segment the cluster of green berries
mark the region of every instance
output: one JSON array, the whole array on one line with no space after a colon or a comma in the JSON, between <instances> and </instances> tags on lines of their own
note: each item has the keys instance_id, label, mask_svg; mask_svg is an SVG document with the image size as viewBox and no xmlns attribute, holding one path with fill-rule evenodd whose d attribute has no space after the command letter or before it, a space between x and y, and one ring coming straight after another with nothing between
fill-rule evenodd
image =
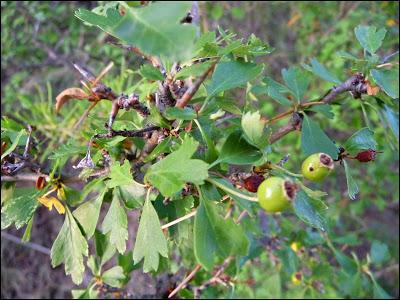
<instances>
[{"instance_id":1,"label":"cluster of green berries","mask_svg":"<svg viewBox=\"0 0 400 300\"><path fill-rule=\"evenodd\" d=\"M274 176L266 179L258 186L257 195L260 206L267 212L272 213L283 211L289 207L294 199L295 198L298 187L295 183L290 180ZM332 158L328 155L324 153L316 153L311 155L306 159L304 161L301 168L303 177L314 182L322 182L334 168L334 163Z\"/></svg>"}]
</instances>

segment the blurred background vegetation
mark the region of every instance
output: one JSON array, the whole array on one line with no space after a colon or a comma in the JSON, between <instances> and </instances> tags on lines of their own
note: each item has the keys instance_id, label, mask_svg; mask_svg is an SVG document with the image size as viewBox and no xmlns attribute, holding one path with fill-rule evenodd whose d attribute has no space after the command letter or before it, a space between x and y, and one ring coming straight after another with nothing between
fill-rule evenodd
<instances>
[{"instance_id":1,"label":"blurred background vegetation","mask_svg":"<svg viewBox=\"0 0 400 300\"><path fill-rule=\"evenodd\" d=\"M44 164L53 147L71 134L73 125L87 106L77 103L64 117L56 116L53 109L55 95L65 88L79 85L78 77L70 62L80 62L98 73L110 60L116 64L104 81L114 87L118 78L128 83L134 81L128 70L136 70L142 61L139 57L130 55L106 43L107 36L95 28L86 26L74 16L74 10L83 7L91 9L104 1L84 1L20 2L1 1L1 102L2 116L7 116L23 122L27 121L36 128L36 134L39 138L40 159ZM362 50L355 38L354 28L360 24L384 27L388 30L380 55L386 55L395 52L399 46L399 5L396 1L357 2L353 1L339 2L274 1L268 2L200 2L202 30L216 30L218 26L236 33L239 37L246 38L252 33L269 43L276 51L260 60L266 64L266 74L281 82L281 68L308 62L310 58L315 57L338 77L344 79L351 71L346 61L337 55L337 51L345 51L360 57ZM359 200L351 201L347 199L344 171L339 169L325 184L323 190L328 191L328 219L336 224L334 237L344 253L354 252L360 260L365 260L372 247L377 254L375 274L381 286L393 296L399 297L399 192L398 145L388 145L385 128L378 126L379 117L371 110L367 110L380 149L384 149L375 162L356 166L352 172L361 190ZM65 276L63 267L51 269L49 257L25 246L19 245L2 235L1 252L1 298L69 298L72 285L70 278ZM267 252L243 268L235 296L250 297L267 297L271 295L285 297L298 296L296 289L270 290L277 284L269 266L271 258ZM336 119L329 121L319 118L328 134L342 142L359 128L366 126L358 101L348 102L345 107L334 109ZM50 248L62 223L62 219L41 209L34 223L31 242ZM139 298L156 294L157 280L136 270L127 289ZM298 135L292 134L279 141L277 146L283 152L272 154L271 160L278 160L288 152L293 157L300 156ZM363 289L365 279L361 277L360 282L352 282L350 288L343 284L343 290L335 292L334 285L323 283L328 297L352 295L357 288L358 298L370 296ZM309 94L312 100L330 88L329 83L313 80ZM282 234L294 240L302 240L293 229L283 221L276 235ZM275 114L278 107L270 101L260 101L260 111L268 116ZM210 289L203 296L225 297L224 290ZM321 278L330 279L329 268L321 264ZM328 251L321 250L322 261L332 261ZM288 162L288 168L299 169L298 159ZM311 257L299 263L301 268L307 268L312 262ZM23 234L10 228L6 233L19 237ZM99 105L96 113L105 114ZM238 93L238 102L244 94Z\"/></svg>"}]
</instances>

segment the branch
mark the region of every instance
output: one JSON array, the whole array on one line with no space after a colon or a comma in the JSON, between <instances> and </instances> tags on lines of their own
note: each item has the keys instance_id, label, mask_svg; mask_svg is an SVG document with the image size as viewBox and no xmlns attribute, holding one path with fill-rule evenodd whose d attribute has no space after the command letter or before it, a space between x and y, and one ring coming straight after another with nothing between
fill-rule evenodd
<instances>
[{"instance_id":1,"label":"branch","mask_svg":"<svg viewBox=\"0 0 400 300\"><path fill-rule=\"evenodd\" d=\"M50 249L40 245L30 242L22 242L21 239L13 235L9 234L5 232L1 232L1 237L20 245L31 249L49 256L51 252Z\"/></svg>"},{"instance_id":2,"label":"branch","mask_svg":"<svg viewBox=\"0 0 400 300\"><path fill-rule=\"evenodd\" d=\"M193 84L193 85L188 88L188 89L181 98L177 100L175 107L182 108L184 108L187 104L192 98L206 78L214 69L215 65L217 64L218 60L216 60Z\"/></svg>"},{"instance_id":3,"label":"branch","mask_svg":"<svg viewBox=\"0 0 400 300\"><path fill-rule=\"evenodd\" d=\"M94 138L111 138L116 136L133 137L143 137L147 132L154 131L160 129L160 127L156 126L152 126L138 130L111 130L107 133L99 134L94 135Z\"/></svg>"}]
</instances>

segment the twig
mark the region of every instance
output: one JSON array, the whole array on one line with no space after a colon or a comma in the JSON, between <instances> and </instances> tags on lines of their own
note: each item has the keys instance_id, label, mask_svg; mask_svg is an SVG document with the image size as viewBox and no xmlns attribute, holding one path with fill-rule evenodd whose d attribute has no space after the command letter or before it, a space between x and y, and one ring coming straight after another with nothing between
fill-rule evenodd
<instances>
[{"instance_id":1,"label":"twig","mask_svg":"<svg viewBox=\"0 0 400 300\"><path fill-rule=\"evenodd\" d=\"M395 51L395 52L384 57L383 58L381 61L381 64L385 64L386 63L393 57L399 54L399 50Z\"/></svg>"},{"instance_id":2,"label":"twig","mask_svg":"<svg viewBox=\"0 0 400 300\"><path fill-rule=\"evenodd\" d=\"M160 129L160 127L156 126L152 126L138 130L111 130L107 133L99 134L94 135L94 138L111 138L116 136L133 137L143 137L145 133L152 131L154 131Z\"/></svg>"},{"instance_id":3,"label":"twig","mask_svg":"<svg viewBox=\"0 0 400 300\"><path fill-rule=\"evenodd\" d=\"M218 60L216 60L193 84L193 85L188 88L188 89L181 98L177 100L175 107L182 108L184 108L187 104L192 98L197 91L208 75L210 73L214 70L215 65L217 64Z\"/></svg>"},{"instance_id":4,"label":"twig","mask_svg":"<svg viewBox=\"0 0 400 300\"><path fill-rule=\"evenodd\" d=\"M51 250L50 249L40 245L30 242L22 242L21 239L15 236L5 232L1 232L1 237L20 245L26 247L44 254L50 256L51 252Z\"/></svg>"}]
</instances>

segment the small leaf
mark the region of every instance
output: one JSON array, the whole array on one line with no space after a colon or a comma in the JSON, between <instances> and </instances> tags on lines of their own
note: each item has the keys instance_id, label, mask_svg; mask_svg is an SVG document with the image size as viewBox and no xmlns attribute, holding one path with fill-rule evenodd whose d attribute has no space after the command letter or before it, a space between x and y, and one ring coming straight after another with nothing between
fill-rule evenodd
<instances>
[{"instance_id":1,"label":"small leaf","mask_svg":"<svg viewBox=\"0 0 400 300\"><path fill-rule=\"evenodd\" d=\"M382 70L372 69L371 71L371 75L375 81L382 89L387 95L394 99L398 99L399 97L399 71L398 67L390 70Z\"/></svg>"},{"instance_id":2,"label":"small leaf","mask_svg":"<svg viewBox=\"0 0 400 300\"><path fill-rule=\"evenodd\" d=\"M151 161L161 154L165 152L169 152L168 149L169 146L172 139L170 136L163 140L155 147L151 153L144 158L144 162L146 163Z\"/></svg>"},{"instance_id":3,"label":"small leaf","mask_svg":"<svg viewBox=\"0 0 400 300\"><path fill-rule=\"evenodd\" d=\"M83 262L83 256L88 256L88 245L79 228L73 216L67 207L66 209L66 214L64 223L51 249L51 259L53 268L64 262L66 275L71 275L72 279L75 284L80 284L83 279L83 273L85 268Z\"/></svg>"},{"instance_id":4,"label":"small leaf","mask_svg":"<svg viewBox=\"0 0 400 300\"><path fill-rule=\"evenodd\" d=\"M140 75L144 78L154 81L159 80L164 80L164 78L159 69L153 66L148 64L143 64L145 65L142 65L139 71Z\"/></svg>"},{"instance_id":5,"label":"small leaf","mask_svg":"<svg viewBox=\"0 0 400 300\"><path fill-rule=\"evenodd\" d=\"M205 73L207 69L211 66L212 62L208 61L203 63L198 63L190 65L191 66L184 67L176 74L175 78L178 79L183 79L193 76L191 77L196 77L200 76Z\"/></svg>"},{"instance_id":6,"label":"small leaf","mask_svg":"<svg viewBox=\"0 0 400 300\"><path fill-rule=\"evenodd\" d=\"M197 149L199 143L190 137L186 137L179 149L173 152L163 159L151 166L148 170L145 176L145 180L151 182L154 186L158 188L163 195L169 197L183 188L186 182L191 182L195 184L202 184L208 176L208 164L201 160L197 159L190 159Z\"/></svg>"},{"instance_id":7,"label":"small leaf","mask_svg":"<svg viewBox=\"0 0 400 300\"><path fill-rule=\"evenodd\" d=\"M1 156L1 160L3 160L3 158L7 156L12 152L13 152L18 145L20 139L25 133L26 135L25 129L21 129L14 140L12 144Z\"/></svg>"},{"instance_id":8,"label":"small leaf","mask_svg":"<svg viewBox=\"0 0 400 300\"><path fill-rule=\"evenodd\" d=\"M196 118L197 118L197 113L192 109L188 107L182 108L174 107L170 107L166 109L165 113L165 117L169 120L173 120L177 119L184 120L192 120Z\"/></svg>"},{"instance_id":9,"label":"small leaf","mask_svg":"<svg viewBox=\"0 0 400 300\"><path fill-rule=\"evenodd\" d=\"M307 111L310 111L319 112L325 116L330 119L332 119L334 118L334 114L332 111L332 110L331 106L327 104L322 104L324 105L315 105L307 109Z\"/></svg>"},{"instance_id":10,"label":"small leaf","mask_svg":"<svg viewBox=\"0 0 400 300\"><path fill-rule=\"evenodd\" d=\"M300 68L296 67L291 67L288 69L283 69L282 72L282 76L287 86L291 91L299 103L301 101L308 87L310 81L309 76L303 72Z\"/></svg>"},{"instance_id":11,"label":"small leaf","mask_svg":"<svg viewBox=\"0 0 400 300\"><path fill-rule=\"evenodd\" d=\"M380 264L390 259L390 255L389 250L387 245L379 241L375 240L372 243L370 253L372 262L376 264Z\"/></svg>"},{"instance_id":12,"label":"small leaf","mask_svg":"<svg viewBox=\"0 0 400 300\"><path fill-rule=\"evenodd\" d=\"M306 193L302 190L297 192L293 205L294 210L297 216L303 221L311 226L319 229L323 231L327 230L324 218L315 209L311 204L310 199Z\"/></svg>"},{"instance_id":13,"label":"small leaf","mask_svg":"<svg viewBox=\"0 0 400 300\"><path fill-rule=\"evenodd\" d=\"M264 127L265 127L261 119L260 113L257 111L253 113L251 112L247 112L247 113L243 115L241 122L242 127L245 134L248 139L252 144L256 146L261 145L266 142L267 139L264 138Z\"/></svg>"},{"instance_id":14,"label":"small leaf","mask_svg":"<svg viewBox=\"0 0 400 300\"><path fill-rule=\"evenodd\" d=\"M377 144L374 138L374 132L368 128L366 127L359 130L355 133L345 142L344 147L347 151L351 153L355 153L359 151L360 150L364 150L369 149L376 150L376 146Z\"/></svg>"},{"instance_id":15,"label":"small leaf","mask_svg":"<svg viewBox=\"0 0 400 300\"><path fill-rule=\"evenodd\" d=\"M124 253L126 249L126 241L128 238L128 229L127 231L128 223L127 216L125 210L121 205L119 192L116 188L113 194L113 198L112 202L107 214L104 219L102 226L102 232L105 234L110 233L110 243L115 246L120 253Z\"/></svg>"},{"instance_id":16,"label":"small leaf","mask_svg":"<svg viewBox=\"0 0 400 300\"><path fill-rule=\"evenodd\" d=\"M56 97L56 103L55 107L56 113L58 113L63 105L68 101L71 99L76 99L80 100L87 99L89 96L86 92L79 88L68 88L64 90Z\"/></svg>"},{"instance_id":17,"label":"small leaf","mask_svg":"<svg viewBox=\"0 0 400 300\"><path fill-rule=\"evenodd\" d=\"M399 120L398 116L393 109L386 105L383 106L385 107L381 110L386 120L394 134L397 138L398 141L399 139Z\"/></svg>"},{"instance_id":18,"label":"small leaf","mask_svg":"<svg viewBox=\"0 0 400 300\"><path fill-rule=\"evenodd\" d=\"M238 61L230 61L226 62L222 62L218 63L216 67L212 77L211 82L207 87L208 97L214 96L223 91L245 85L247 82L252 80L258 76L262 72L264 65L259 65L251 63L247 63Z\"/></svg>"},{"instance_id":19,"label":"small leaf","mask_svg":"<svg viewBox=\"0 0 400 300\"><path fill-rule=\"evenodd\" d=\"M43 196L38 198L38 201L49 209L50 212L54 206L59 214L65 214L65 208L57 198L50 196Z\"/></svg>"},{"instance_id":20,"label":"small leaf","mask_svg":"<svg viewBox=\"0 0 400 300\"><path fill-rule=\"evenodd\" d=\"M121 166L119 162L113 162L110 166L110 171L109 175L110 179L111 180L107 181L107 185L109 188L113 188L118 186L129 185L133 183L133 179L131 173L130 164L129 162L126 158Z\"/></svg>"},{"instance_id":21,"label":"small leaf","mask_svg":"<svg viewBox=\"0 0 400 300\"><path fill-rule=\"evenodd\" d=\"M96 229L94 234L95 240L96 255L100 258L100 268L109 260L113 257L116 251L116 247L112 244L110 242L110 233L106 235L102 234L101 232Z\"/></svg>"},{"instance_id":22,"label":"small leaf","mask_svg":"<svg viewBox=\"0 0 400 300\"><path fill-rule=\"evenodd\" d=\"M376 281L377 280L373 280L373 293L374 299L395 299L387 293Z\"/></svg>"},{"instance_id":23,"label":"small leaf","mask_svg":"<svg viewBox=\"0 0 400 300\"><path fill-rule=\"evenodd\" d=\"M22 238L21 239L22 242L28 242L30 240L32 227L33 225L34 216L32 216L28 223Z\"/></svg>"},{"instance_id":24,"label":"small leaf","mask_svg":"<svg viewBox=\"0 0 400 300\"><path fill-rule=\"evenodd\" d=\"M377 31L376 32L377 28L374 26L364 26L360 25L355 28L355 34L361 46L371 54L373 54L381 47L382 43L383 40L386 34L386 29L382 28Z\"/></svg>"},{"instance_id":25,"label":"small leaf","mask_svg":"<svg viewBox=\"0 0 400 300\"><path fill-rule=\"evenodd\" d=\"M280 104L286 106L292 106L292 102L280 93L276 88L272 86L268 86L267 88L267 92L269 96Z\"/></svg>"},{"instance_id":26,"label":"small leaf","mask_svg":"<svg viewBox=\"0 0 400 300\"><path fill-rule=\"evenodd\" d=\"M27 224L32 217L37 208L38 204L37 198L39 194L38 192L36 193L28 194L21 196L12 198L6 201L1 210L1 229L4 229L8 227L13 223L15 223L15 228L20 229L23 225Z\"/></svg>"},{"instance_id":27,"label":"small leaf","mask_svg":"<svg viewBox=\"0 0 400 300\"><path fill-rule=\"evenodd\" d=\"M262 153L255 147L247 143L240 131L235 131L229 135L222 147L219 157L213 164L214 165L217 163L226 163L238 165L242 165L251 164L257 162L262 157Z\"/></svg>"},{"instance_id":28,"label":"small leaf","mask_svg":"<svg viewBox=\"0 0 400 300\"><path fill-rule=\"evenodd\" d=\"M147 199L144 205L140 221L134 248L133 253L133 258L136 265L139 262L144 258L143 271L146 273L152 270L157 271L159 264L159 255L163 256L167 258L168 254L167 242L163 233L161 227L157 213L154 208L149 199Z\"/></svg>"},{"instance_id":29,"label":"small leaf","mask_svg":"<svg viewBox=\"0 0 400 300\"><path fill-rule=\"evenodd\" d=\"M311 66L310 71L312 72L323 79L327 81L332 82L337 84L341 84L341 81L335 76L327 70L324 66L320 64L316 58L312 58L314 59L311 59Z\"/></svg>"},{"instance_id":30,"label":"small leaf","mask_svg":"<svg viewBox=\"0 0 400 300\"><path fill-rule=\"evenodd\" d=\"M108 189L104 189L97 197L80 205L73 213L74 216L82 227L85 233L87 239L91 238L95 231L97 222L99 217L100 211L104 196Z\"/></svg>"},{"instance_id":31,"label":"small leaf","mask_svg":"<svg viewBox=\"0 0 400 300\"><path fill-rule=\"evenodd\" d=\"M101 276L101 278L104 283L117 288L121 287L124 279L125 279L125 274L124 276L123 268L119 266L115 266L110 269L106 270Z\"/></svg>"},{"instance_id":32,"label":"small leaf","mask_svg":"<svg viewBox=\"0 0 400 300\"><path fill-rule=\"evenodd\" d=\"M356 183L352 177L346 161L344 160L343 162L345 170L347 185L349 198L352 200L355 200L358 193L359 193L359 189Z\"/></svg>"},{"instance_id":33,"label":"small leaf","mask_svg":"<svg viewBox=\"0 0 400 300\"><path fill-rule=\"evenodd\" d=\"M338 149L332 141L323 131L319 126L319 125L312 120L304 114L302 125L301 134L301 142L302 150L304 155L310 155L316 153L322 152L328 154L335 160L338 156Z\"/></svg>"}]
</instances>

